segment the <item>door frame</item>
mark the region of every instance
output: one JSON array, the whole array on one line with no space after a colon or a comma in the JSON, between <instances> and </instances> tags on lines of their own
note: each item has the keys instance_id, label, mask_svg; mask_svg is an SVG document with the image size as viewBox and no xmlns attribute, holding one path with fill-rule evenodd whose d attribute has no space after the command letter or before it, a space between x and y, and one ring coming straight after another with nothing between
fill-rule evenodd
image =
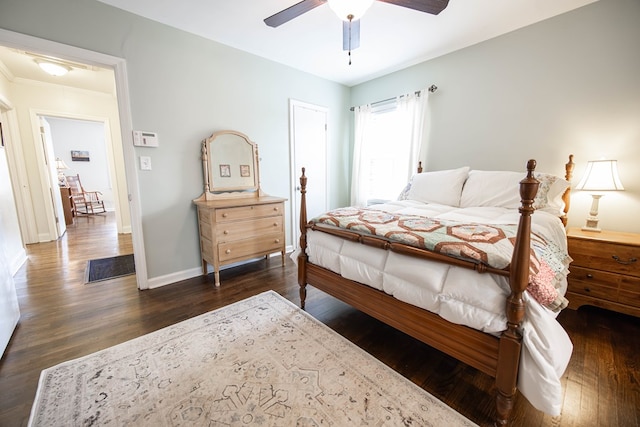
<instances>
[{"instance_id":1,"label":"door frame","mask_svg":"<svg viewBox=\"0 0 640 427\"><path fill-rule=\"evenodd\" d=\"M135 255L136 281L139 289L149 289L141 216L139 183L135 161L135 153L132 141L132 135L133 131L127 73L126 60L121 58L15 32L6 30L0 28L0 44L8 47L27 50L42 54L58 57L66 60L113 69L114 72L120 129L123 144L123 152L131 221L132 243ZM22 180L22 176L11 176L19 181L19 189L29 184ZM16 203L23 201L23 197L16 197ZM19 206L18 210L26 208L24 206Z\"/></svg>"}]
</instances>

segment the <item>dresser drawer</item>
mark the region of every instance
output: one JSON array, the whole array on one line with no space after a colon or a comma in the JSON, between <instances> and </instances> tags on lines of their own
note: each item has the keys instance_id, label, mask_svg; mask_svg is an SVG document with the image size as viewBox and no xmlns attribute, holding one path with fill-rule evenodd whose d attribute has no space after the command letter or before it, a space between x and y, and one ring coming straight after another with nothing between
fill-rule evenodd
<instances>
[{"instance_id":1,"label":"dresser drawer","mask_svg":"<svg viewBox=\"0 0 640 427\"><path fill-rule=\"evenodd\" d=\"M612 272L640 277L640 249L634 246L628 246L612 243L593 241L580 241L579 243L569 240L569 250L574 265Z\"/></svg>"},{"instance_id":2,"label":"dresser drawer","mask_svg":"<svg viewBox=\"0 0 640 427\"><path fill-rule=\"evenodd\" d=\"M283 203L270 203L272 204L255 205L229 208L219 209L216 210L216 222L235 221L239 220L269 216L283 216Z\"/></svg>"},{"instance_id":3,"label":"dresser drawer","mask_svg":"<svg viewBox=\"0 0 640 427\"><path fill-rule=\"evenodd\" d=\"M284 236L280 233L265 235L254 238L228 242L222 242L218 244L218 256L221 262L223 262L253 255L257 256L284 250L284 244L283 240Z\"/></svg>"},{"instance_id":4,"label":"dresser drawer","mask_svg":"<svg viewBox=\"0 0 640 427\"><path fill-rule=\"evenodd\" d=\"M618 300L618 288L594 282L568 279L568 291L575 293L589 296L603 300L614 301L614 302Z\"/></svg>"},{"instance_id":5,"label":"dresser drawer","mask_svg":"<svg viewBox=\"0 0 640 427\"><path fill-rule=\"evenodd\" d=\"M243 221L223 223L219 224L217 228L217 237L219 242L225 242L248 238L256 237L267 234L283 233L283 216L275 216Z\"/></svg>"},{"instance_id":6,"label":"dresser drawer","mask_svg":"<svg viewBox=\"0 0 640 427\"><path fill-rule=\"evenodd\" d=\"M606 287L618 288L621 276L618 274L606 272L589 268L578 267L572 264L569 268L570 272L568 278L570 280L583 282L587 284L596 283Z\"/></svg>"}]
</instances>

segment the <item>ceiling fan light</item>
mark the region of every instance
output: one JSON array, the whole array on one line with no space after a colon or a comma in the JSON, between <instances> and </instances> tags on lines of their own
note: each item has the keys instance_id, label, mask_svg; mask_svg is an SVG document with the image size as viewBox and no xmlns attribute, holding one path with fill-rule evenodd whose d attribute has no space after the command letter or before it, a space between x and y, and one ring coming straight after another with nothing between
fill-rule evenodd
<instances>
[{"instance_id":1,"label":"ceiling fan light","mask_svg":"<svg viewBox=\"0 0 640 427\"><path fill-rule=\"evenodd\" d=\"M360 19L372 4L374 0L328 0L329 6L340 19L346 21Z\"/></svg>"},{"instance_id":2,"label":"ceiling fan light","mask_svg":"<svg viewBox=\"0 0 640 427\"><path fill-rule=\"evenodd\" d=\"M59 64L51 62L37 61L40 68L49 74L53 76L62 76L66 74L70 71L69 67Z\"/></svg>"}]
</instances>

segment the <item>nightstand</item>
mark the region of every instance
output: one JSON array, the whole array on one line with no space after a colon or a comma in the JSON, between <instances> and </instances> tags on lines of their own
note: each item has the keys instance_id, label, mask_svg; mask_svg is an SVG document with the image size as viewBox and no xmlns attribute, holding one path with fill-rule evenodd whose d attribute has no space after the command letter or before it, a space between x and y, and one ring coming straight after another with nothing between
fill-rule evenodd
<instances>
[{"instance_id":1,"label":"nightstand","mask_svg":"<svg viewBox=\"0 0 640 427\"><path fill-rule=\"evenodd\" d=\"M584 231L578 228L569 228L567 234L569 255L574 259L569 268L567 299L571 308L576 309L584 305L591 305L631 315L640 317L640 234L608 231L596 232Z\"/></svg>"}]
</instances>

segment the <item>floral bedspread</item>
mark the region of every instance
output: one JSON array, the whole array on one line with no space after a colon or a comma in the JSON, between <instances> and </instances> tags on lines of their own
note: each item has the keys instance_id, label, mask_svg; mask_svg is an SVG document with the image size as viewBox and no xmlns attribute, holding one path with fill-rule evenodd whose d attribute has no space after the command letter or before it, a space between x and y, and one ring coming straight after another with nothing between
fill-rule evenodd
<instances>
[{"instance_id":1,"label":"floral bedspread","mask_svg":"<svg viewBox=\"0 0 640 427\"><path fill-rule=\"evenodd\" d=\"M314 219L310 222L331 225L365 234L374 235L392 241L500 269L508 267L511 261L518 224L493 224L465 223L412 215L401 215L373 209L349 207L332 210ZM530 276L527 291L541 304L555 311L565 308L568 301L556 291L568 263L568 255L552 242L547 241L540 235L532 232L531 239Z\"/></svg>"}]
</instances>

